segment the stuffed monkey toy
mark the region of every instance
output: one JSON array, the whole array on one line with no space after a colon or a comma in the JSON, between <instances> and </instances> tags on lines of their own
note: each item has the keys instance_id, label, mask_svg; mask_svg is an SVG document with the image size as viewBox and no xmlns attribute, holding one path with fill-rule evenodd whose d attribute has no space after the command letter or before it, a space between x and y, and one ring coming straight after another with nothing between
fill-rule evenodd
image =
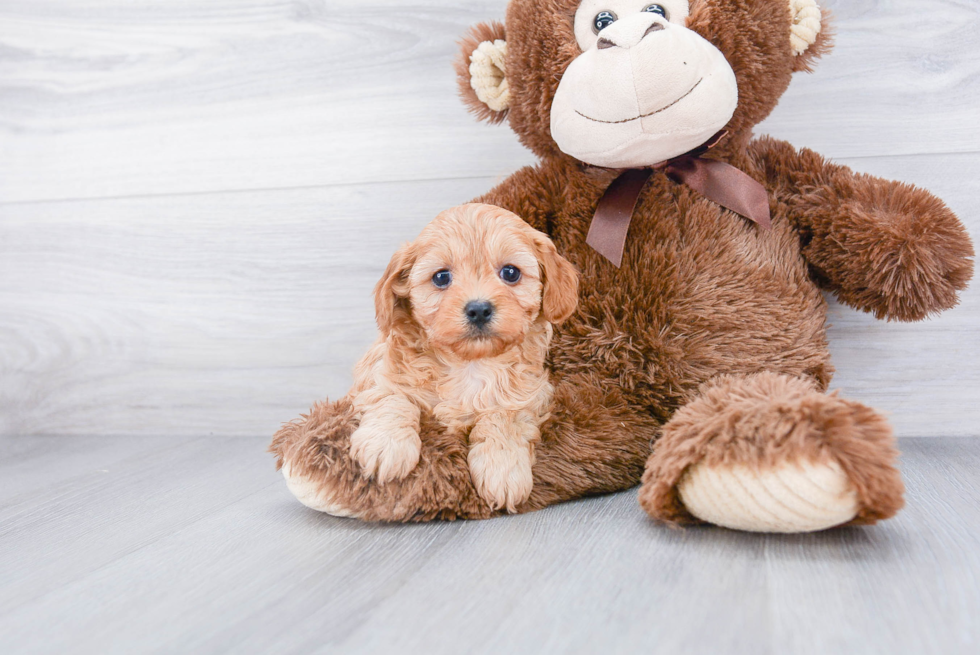
<instances>
[{"instance_id":1,"label":"stuffed monkey toy","mask_svg":"<svg viewBox=\"0 0 980 655\"><path fill-rule=\"evenodd\" d=\"M827 346L824 289L846 304L887 320L916 321L952 307L972 275L973 248L963 225L941 200L916 187L852 172L813 153L767 137L753 138L752 129L772 111L797 71L807 71L830 49L827 16L813 0L511 0L504 23L480 24L464 39L457 70L464 99L476 115L493 123L506 121L541 163L521 170L476 201L507 208L547 235L582 275L578 310L554 332L548 363L554 394L551 414L534 449L533 492L516 510L523 513L572 498L622 490L640 483L639 504L653 519L672 524L703 521L735 529L768 532L805 532L843 524L869 524L893 516L904 504L892 428L875 409L826 391L833 372ZM489 517L497 513L475 491L467 465L465 436L450 436L432 417L422 416L420 464L406 477L382 483L363 474L350 454L349 437L360 419L349 402L322 403L278 432L271 446L291 490L305 505L336 515L391 521Z\"/></svg>"}]
</instances>

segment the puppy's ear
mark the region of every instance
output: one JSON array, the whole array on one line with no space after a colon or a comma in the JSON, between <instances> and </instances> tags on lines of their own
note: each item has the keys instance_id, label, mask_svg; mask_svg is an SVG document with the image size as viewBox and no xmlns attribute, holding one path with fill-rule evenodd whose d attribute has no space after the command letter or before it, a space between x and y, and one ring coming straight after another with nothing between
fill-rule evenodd
<instances>
[{"instance_id":1,"label":"puppy's ear","mask_svg":"<svg viewBox=\"0 0 980 655\"><path fill-rule=\"evenodd\" d=\"M552 241L543 234L536 232L534 242L543 273L542 312L547 321L559 323L565 320L575 311L578 300L578 274L574 267L566 259L559 255Z\"/></svg>"},{"instance_id":2,"label":"puppy's ear","mask_svg":"<svg viewBox=\"0 0 980 655\"><path fill-rule=\"evenodd\" d=\"M409 290L409 283L408 278L415 259L413 244L405 244L394 254L381 278L374 289L376 319L380 332L386 336L391 333L400 314L409 312L408 302Z\"/></svg>"},{"instance_id":3,"label":"puppy's ear","mask_svg":"<svg viewBox=\"0 0 980 655\"><path fill-rule=\"evenodd\" d=\"M507 48L504 25L498 22L477 24L460 42L460 53L455 63L460 95L470 111L480 119L496 124L502 122L506 117L510 101L509 85L506 76L506 56Z\"/></svg>"}]
</instances>

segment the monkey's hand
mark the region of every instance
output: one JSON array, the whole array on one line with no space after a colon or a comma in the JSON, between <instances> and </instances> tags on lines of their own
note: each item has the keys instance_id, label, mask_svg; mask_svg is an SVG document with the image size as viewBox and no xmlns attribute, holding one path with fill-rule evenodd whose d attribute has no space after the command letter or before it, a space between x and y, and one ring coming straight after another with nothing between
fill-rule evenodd
<instances>
[{"instance_id":1,"label":"monkey's hand","mask_svg":"<svg viewBox=\"0 0 980 655\"><path fill-rule=\"evenodd\" d=\"M806 148L798 152L787 143L763 138L752 143L749 150L766 176L767 187L776 200L776 214L784 213L800 232L802 251L814 280L844 303L882 318L904 321L917 321L957 305L958 296L972 276L974 251L967 231L952 211L934 195L910 185L855 173L845 166L834 165Z\"/></svg>"}]
</instances>

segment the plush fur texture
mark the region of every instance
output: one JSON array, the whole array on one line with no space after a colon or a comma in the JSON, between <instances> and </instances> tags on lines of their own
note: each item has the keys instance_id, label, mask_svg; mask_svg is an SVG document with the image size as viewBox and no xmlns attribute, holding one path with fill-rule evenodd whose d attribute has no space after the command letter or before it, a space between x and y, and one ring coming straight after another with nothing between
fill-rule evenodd
<instances>
[{"instance_id":1,"label":"plush fur texture","mask_svg":"<svg viewBox=\"0 0 980 655\"><path fill-rule=\"evenodd\" d=\"M889 320L916 320L953 307L973 272L973 249L963 225L939 199L915 187L859 174L772 138L752 141L752 129L773 110L796 70L808 70L829 47L827 23L805 54L795 55L789 39L792 18L789 0L701 0L693 3L687 25L720 50L733 68L739 86L739 104L727 127L728 137L708 154L741 169L768 188L773 227L767 232L656 172L639 199L627 239L622 268L617 269L586 245L585 238L598 200L619 171L588 166L559 151L549 132L551 102L565 67L581 53L573 35L574 0L512 0L506 13L507 73L512 99L505 117L522 142L542 159L538 165L520 170L478 201L509 209L552 238L559 252L581 272L582 286L578 310L553 335L548 363L555 398L535 449L534 488L519 512L580 496L623 489L642 481L641 502L651 517L671 523L693 520L678 499L675 485L688 468L700 462L738 462L756 470L796 461L837 463L848 475L861 505L856 524L888 518L901 507L902 490L890 428L875 411L825 392L833 372L826 340L826 307L819 289L831 289L842 302ZM283 427L271 448L290 471L364 519L403 520L491 516L469 478L466 439L447 434L434 419L421 418L422 447L419 463L407 477L383 487L361 476L348 454L350 434L356 426L355 413L347 401L316 405L311 414ZM499 25L479 27L463 46L463 58L479 39L504 37Z\"/></svg>"},{"instance_id":2,"label":"plush fur texture","mask_svg":"<svg viewBox=\"0 0 980 655\"><path fill-rule=\"evenodd\" d=\"M891 428L881 415L858 403L820 392L812 381L768 372L744 376L720 376L702 386L696 399L677 411L665 425L647 465L639 502L650 514L675 524L695 520L679 500L676 485L691 465L702 463L709 466L741 464L756 470L770 468L779 463L804 461L809 463L838 462L857 493L859 508L854 523L867 524L892 515L902 507L903 483L894 465L898 454L893 444Z\"/></svg>"}]
</instances>

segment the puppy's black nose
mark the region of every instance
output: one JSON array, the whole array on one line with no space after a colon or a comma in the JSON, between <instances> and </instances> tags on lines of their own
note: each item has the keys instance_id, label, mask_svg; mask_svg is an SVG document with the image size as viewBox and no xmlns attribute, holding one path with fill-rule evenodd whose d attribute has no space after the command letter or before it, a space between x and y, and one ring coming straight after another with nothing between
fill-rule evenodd
<instances>
[{"instance_id":1,"label":"puppy's black nose","mask_svg":"<svg viewBox=\"0 0 980 655\"><path fill-rule=\"evenodd\" d=\"M464 309L465 314L469 323L479 328L484 327L492 318L494 311L494 307L489 301L483 300L475 300L467 303Z\"/></svg>"}]
</instances>

